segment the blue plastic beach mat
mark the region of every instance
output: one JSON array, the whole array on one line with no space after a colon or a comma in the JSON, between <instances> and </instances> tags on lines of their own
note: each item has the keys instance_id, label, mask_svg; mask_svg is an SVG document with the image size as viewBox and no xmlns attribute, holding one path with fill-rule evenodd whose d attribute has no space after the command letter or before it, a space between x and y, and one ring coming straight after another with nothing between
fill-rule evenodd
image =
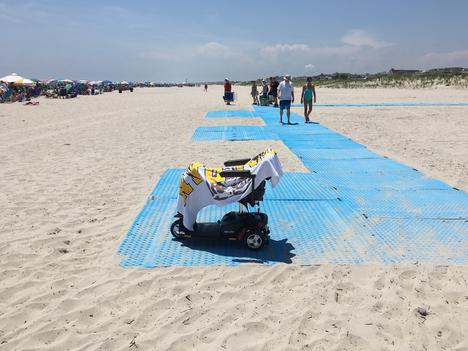
<instances>
[{"instance_id":1,"label":"blue plastic beach mat","mask_svg":"<svg viewBox=\"0 0 468 351\"><path fill-rule=\"evenodd\" d=\"M216 111L209 111L206 115L207 118L214 118L233 117L258 117L260 116L256 115L254 111L244 110L218 110Z\"/></svg>"},{"instance_id":2,"label":"blue plastic beach mat","mask_svg":"<svg viewBox=\"0 0 468 351\"><path fill-rule=\"evenodd\" d=\"M221 140L241 141L242 140L271 140L278 139L277 135L268 129L261 126L220 126L218 127L198 127L192 137L192 140L204 141Z\"/></svg>"},{"instance_id":3,"label":"blue plastic beach mat","mask_svg":"<svg viewBox=\"0 0 468 351\"><path fill-rule=\"evenodd\" d=\"M390 106L388 107L397 106L407 107L416 106L468 106L468 102L374 102L370 103L317 103L313 106L328 107L369 107ZM304 104L292 104L293 107L302 107Z\"/></svg>"},{"instance_id":4,"label":"blue plastic beach mat","mask_svg":"<svg viewBox=\"0 0 468 351\"><path fill-rule=\"evenodd\" d=\"M461 249L467 245L468 221L459 217L465 213L468 207L466 194L449 188L434 195L421 193L410 196L404 193L396 197L381 191L341 191L334 187L321 184L315 173L286 173L276 189L267 188L266 196L261 209L270 216L271 243L261 251L253 252L236 242L176 241L168 231L176 209L178 186L183 169L169 169L161 178L121 244L118 251L122 258L121 264L125 267L132 266L150 267L178 265L184 266L201 265L236 265L244 263L260 263L264 264L291 263L303 265L325 263L336 263L345 264L374 262L393 263L423 261L445 264L468 262L468 251ZM228 211L235 210L237 206L222 208L211 206L201 211L198 221L215 221ZM443 199L443 203L437 207L438 198Z\"/></svg>"},{"instance_id":5,"label":"blue plastic beach mat","mask_svg":"<svg viewBox=\"0 0 468 351\"><path fill-rule=\"evenodd\" d=\"M261 117L267 126L236 126L200 127L195 132L193 140L234 140L279 139L300 158L309 171L305 173L285 173L275 190L268 185L260 210L268 214L271 233L271 243L259 252L250 251L237 242L175 241L169 231L175 213L179 182L183 169L169 169L161 177L118 249L123 267L134 266L149 267L179 265L183 266L206 265L237 265L247 263L275 264L288 263L305 265L332 263L348 264L378 262L384 263L429 262L436 264L468 264L468 195L438 180L430 178L413 168L369 151L366 147L321 125L278 126L278 109L258 106L252 113ZM226 208L208 207L199 213L198 221L216 221L229 211L237 209L234 205ZM296 114L292 114L293 119L304 118Z\"/></svg>"}]
</instances>

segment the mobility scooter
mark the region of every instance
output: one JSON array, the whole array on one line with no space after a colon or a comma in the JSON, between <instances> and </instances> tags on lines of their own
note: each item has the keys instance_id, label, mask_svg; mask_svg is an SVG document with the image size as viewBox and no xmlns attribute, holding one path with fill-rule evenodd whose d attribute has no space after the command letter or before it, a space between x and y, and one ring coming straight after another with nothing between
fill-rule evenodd
<instances>
[{"instance_id":1,"label":"mobility scooter","mask_svg":"<svg viewBox=\"0 0 468 351\"><path fill-rule=\"evenodd\" d=\"M177 240L187 240L196 238L214 240L236 240L241 242L248 248L252 250L258 250L268 243L269 237L268 216L259 209L255 212L249 212L249 206L254 207L262 201L265 191L265 179L255 189L254 187L256 174L252 174L250 170L224 170L218 174L225 178L235 178L248 179L251 183L251 193L239 200L239 211L232 211L224 215L221 220L211 223L195 223L192 231L185 228L183 224L183 216L179 213L174 217L178 218L172 223L170 231ZM223 164L227 167L238 166L244 165L252 159L229 160ZM243 211L244 206L247 211Z\"/></svg>"}]
</instances>

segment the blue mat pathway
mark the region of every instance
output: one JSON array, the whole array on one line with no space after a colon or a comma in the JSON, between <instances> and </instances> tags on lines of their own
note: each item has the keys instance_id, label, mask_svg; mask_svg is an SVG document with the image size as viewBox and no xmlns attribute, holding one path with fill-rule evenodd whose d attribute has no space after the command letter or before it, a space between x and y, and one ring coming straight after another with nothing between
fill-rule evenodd
<instances>
[{"instance_id":1,"label":"blue mat pathway","mask_svg":"<svg viewBox=\"0 0 468 351\"><path fill-rule=\"evenodd\" d=\"M248 251L236 242L209 243L200 241L179 242L172 239L169 229L175 212L179 181L183 169L170 169L164 173L119 248L118 253L123 256L122 266L214 265L218 264L233 265L249 262L272 264L279 262L301 264L340 263L345 264L379 262L383 263L428 262L443 264L468 264L468 195L437 180L428 178L415 169L373 153L360 144L320 125L278 126L278 109L258 107L253 111L227 113L222 117L241 115L260 116L267 126L231 126L198 128L194 135L194 140L236 140L281 139L303 162L311 173L286 173L276 189L267 188L265 200L261 207L270 217L271 244L259 252ZM207 207L200 213L198 221L214 221L237 206L227 208ZM292 121L303 121L303 117L292 113ZM218 111L210 117L219 115Z\"/></svg>"},{"instance_id":2,"label":"blue mat pathway","mask_svg":"<svg viewBox=\"0 0 468 351\"><path fill-rule=\"evenodd\" d=\"M421 107L428 106L441 106L439 107L446 106L468 106L468 103L462 102L375 102L371 103L320 103L314 104L314 106L329 107L386 107L384 106L393 107L404 107L423 106ZM304 104L292 104L293 107L302 107Z\"/></svg>"}]
</instances>

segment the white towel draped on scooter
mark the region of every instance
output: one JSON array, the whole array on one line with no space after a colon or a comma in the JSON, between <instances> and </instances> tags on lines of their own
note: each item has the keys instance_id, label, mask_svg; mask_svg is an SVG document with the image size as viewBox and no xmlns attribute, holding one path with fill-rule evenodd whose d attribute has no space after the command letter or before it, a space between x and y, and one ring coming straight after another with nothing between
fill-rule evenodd
<instances>
[{"instance_id":1,"label":"white towel draped on scooter","mask_svg":"<svg viewBox=\"0 0 468 351\"><path fill-rule=\"evenodd\" d=\"M263 152L252 159L244 165L224 168L209 168L199 162L192 163L184 173L181 180L178 201L177 210L183 217L183 224L188 230L192 230L199 211L206 206L214 204L218 206L222 206L239 201L250 194L252 189L251 185L252 179L248 178L225 178L220 176L220 171L233 170L248 170L256 176L254 185L255 189L266 179L270 178L273 188L279 182L280 178L283 174L281 164L275 150L268 149Z\"/></svg>"}]
</instances>

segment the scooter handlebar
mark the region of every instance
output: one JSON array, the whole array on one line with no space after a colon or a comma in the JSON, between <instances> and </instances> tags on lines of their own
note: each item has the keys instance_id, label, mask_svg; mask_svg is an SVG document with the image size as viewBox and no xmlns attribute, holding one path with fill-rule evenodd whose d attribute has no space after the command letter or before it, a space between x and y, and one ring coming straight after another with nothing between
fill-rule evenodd
<instances>
[{"instance_id":1,"label":"scooter handlebar","mask_svg":"<svg viewBox=\"0 0 468 351\"><path fill-rule=\"evenodd\" d=\"M251 160L250 158L245 158L247 159L241 159L229 160L225 162L224 163L225 166L232 166L243 165Z\"/></svg>"},{"instance_id":2,"label":"scooter handlebar","mask_svg":"<svg viewBox=\"0 0 468 351\"><path fill-rule=\"evenodd\" d=\"M230 177L234 177L253 178L254 177L249 170L242 170L236 171L232 170L228 170L226 171L222 171L219 173L221 177L225 177L226 178Z\"/></svg>"}]
</instances>

